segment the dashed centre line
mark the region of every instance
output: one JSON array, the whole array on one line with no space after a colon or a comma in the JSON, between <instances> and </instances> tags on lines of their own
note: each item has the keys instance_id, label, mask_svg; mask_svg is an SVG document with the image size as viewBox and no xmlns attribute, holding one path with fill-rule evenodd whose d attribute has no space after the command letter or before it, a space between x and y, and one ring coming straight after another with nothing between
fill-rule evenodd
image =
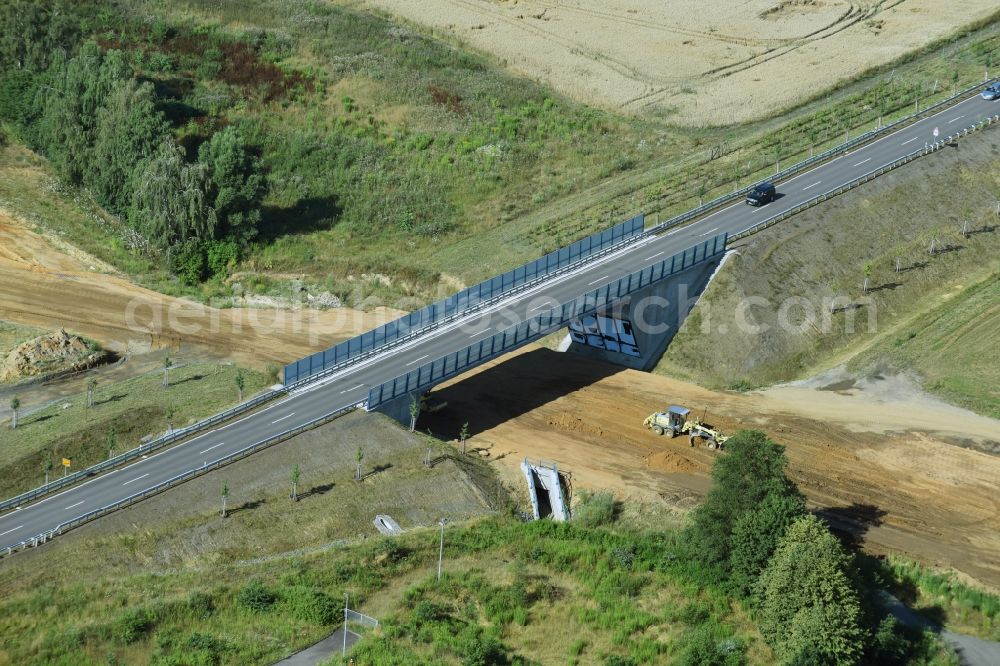
<instances>
[{"instance_id":1,"label":"dashed centre line","mask_svg":"<svg viewBox=\"0 0 1000 666\"><path fill-rule=\"evenodd\" d=\"M807 190L817 185L821 184L822 181L816 181L816 182L803 188L803 190Z\"/></svg>"},{"instance_id":2,"label":"dashed centre line","mask_svg":"<svg viewBox=\"0 0 1000 666\"><path fill-rule=\"evenodd\" d=\"M852 166L856 167L859 166L868 162L873 158L870 157L857 163Z\"/></svg>"},{"instance_id":3,"label":"dashed centre line","mask_svg":"<svg viewBox=\"0 0 1000 666\"><path fill-rule=\"evenodd\" d=\"M82 505L85 501L81 501L76 503L65 508L65 510L68 510L76 507Z\"/></svg>"},{"instance_id":4,"label":"dashed centre line","mask_svg":"<svg viewBox=\"0 0 1000 666\"><path fill-rule=\"evenodd\" d=\"M217 444L216 444L205 449L199 452L199 454L203 454L218 447L223 445L224 443L225 442L221 442Z\"/></svg>"},{"instance_id":5,"label":"dashed centre line","mask_svg":"<svg viewBox=\"0 0 1000 666\"><path fill-rule=\"evenodd\" d=\"M429 354L422 356L406 364L406 366L410 366L416 363L429 357Z\"/></svg>"},{"instance_id":6,"label":"dashed centre line","mask_svg":"<svg viewBox=\"0 0 1000 666\"><path fill-rule=\"evenodd\" d=\"M598 283L609 278L609 275L606 275L599 278L588 283L588 286L590 286Z\"/></svg>"},{"instance_id":7,"label":"dashed centre line","mask_svg":"<svg viewBox=\"0 0 1000 666\"><path fill-rule=\"evenodd\" d=\"M1 533L0 532L0 536L3 536L10 533L18 530L24 527L24 525L21 525Z\"/></svg>"},{"instance_id":8,"label":"dashed centre line","mask_svg":"<svg viewBox=\"0 0 1000 666\"><path fill-rule=\"evenodd\" d=\"M920 137L914 137L904 142L903 141L901 145L906 145L913 142L914 141L915 141Z\"/></svg>"},{"instance_id":9,"label":"dashed centre line","mask_svg":"<svg viewBox=\"0 0 1000 666\"><path fill-rule=\"evenodd\" d=\"M123 483L122 485L124 486L147 477L151 474L147 473L132 479Z\"/></svg>"},{"instance_id":10,"label":"dashed centre line","mask_svg":"<svg viewBox=\"0 0 1000 666\"><path fill-rule=\"evenodd\" d=\"M282 417L281 417L273 421L272 420L272 424L276 423L291 417L292 415L293 417L295 413L294 412Z\"/></svg>"}]
</instances>

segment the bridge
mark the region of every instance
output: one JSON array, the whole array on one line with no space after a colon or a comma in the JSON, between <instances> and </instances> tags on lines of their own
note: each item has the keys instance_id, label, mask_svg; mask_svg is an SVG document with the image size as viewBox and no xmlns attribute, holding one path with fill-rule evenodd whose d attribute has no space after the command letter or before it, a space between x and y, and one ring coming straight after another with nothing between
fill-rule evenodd
<instances>
[{"instance_id":1,"label":"bridge","mask_svg":"<svg viewBox=\"0 0 1000 666\"><path fill-rule=\"evenodd\" d=\"M212 429L217 419L195 428L189 439L155 453L151 444L84 472L67 488L60 481L0 504L0 554L46 541L68 529L270 445L355 408L381 409L400 417L415 397L435 384L559 329L570 327L577 345L587 345L587 337L612 338L615 347L602 350L624 363L647 363L664 337L643 336L636 307L644 298L657 302L650 317L657 324L682 315L679 300L661 296L670 285L703 284L730 239L753 232L892 169L942 148L953 140L999 121L1000 104L980 99L972 89L958 99L789 169L777 179L779 198L769 205L752 209L739 196L713 203L647 230L641 216L488 281L406 317L285 367L284 387L267 404ZM588 331L582 320L608 314L596 328Z\"/></svg>"}]
</instances>

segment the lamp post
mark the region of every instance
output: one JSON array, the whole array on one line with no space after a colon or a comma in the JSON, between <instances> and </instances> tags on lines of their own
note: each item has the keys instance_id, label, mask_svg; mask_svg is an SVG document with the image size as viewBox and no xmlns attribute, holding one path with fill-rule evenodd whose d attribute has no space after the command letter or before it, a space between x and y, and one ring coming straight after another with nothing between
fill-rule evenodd
<instances>
[{"instance_id":1,"label":"lamp post","mask_svg":"<svg viewBox=\"0 0 1000 666\"><path fill-rule=\"evenodd\" d=\"M443 543L444 527L447 522L446 518L439 519L440 532L439 557L437 575L437 580L440 581L442 573L443 549Z\"/></svg>"},{"instance_id":2,"label":"lamp post","mask_svg":"<svg viewBox=\"0 0 1000 666\"><path fill-rule=\"evenodd\" d=\"M347 626L348 597L348 593L345 593L344 619L343 638L343 643L342 656L346 655L347 631L348 631Z\"/></svg>"}]
</instances>

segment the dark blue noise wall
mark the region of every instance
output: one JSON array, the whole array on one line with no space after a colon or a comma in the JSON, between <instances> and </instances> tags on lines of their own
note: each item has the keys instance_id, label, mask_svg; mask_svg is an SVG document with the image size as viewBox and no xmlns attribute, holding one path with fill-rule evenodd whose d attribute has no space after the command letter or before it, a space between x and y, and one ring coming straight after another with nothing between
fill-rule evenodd
<instances>
[{"instance_id":1,"label":"dark blue noise wall","mask_svg":"<svg viewBox=\"0 0 1000 666\"><path fill-rule=\"evenodd\" d=\"M568 325L572 320L612 305L620 299L653 283L662 280L702 262L717 257L725 252L727 234L721 234L649 267L626 276L585 294L548 312L543 313L481 341L445 356L371 389L366 409L371 410L402 396L427 389L467 370L531 342Z\"/></svg>"},{"instance_id":2,"label":"dark blue noise wall","mask_svg":"<svg viewBox=\"0 0 1000 666\"><path fill-rule=\"evenodd\" d=\"M286 387L320 374L355 358L406 337L415 332L439 323L447 319L526 285L641 234L644 230L644 216L640 215L615 226L587 237L550 253L534 261L468 288L452 296L351 339L287 365L284 369L284 383Z\"/></svg>"}]
</instances>

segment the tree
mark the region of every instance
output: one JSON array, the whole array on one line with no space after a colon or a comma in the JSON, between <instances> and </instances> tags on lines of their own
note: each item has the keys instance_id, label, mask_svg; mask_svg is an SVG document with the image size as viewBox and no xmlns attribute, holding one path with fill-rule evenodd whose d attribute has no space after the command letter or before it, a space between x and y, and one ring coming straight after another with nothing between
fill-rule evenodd
<instances>
[{"instance_id":1,"label":"tree","mask_svg":"<svg viewBox=\"0 0 1000 666\"><path fill-rule=\"evenodd\" d=\"M298 501L297 490L297 486L299 482L300 478L300 470L299 465L296 464L293 469L291 477L292 485L292 490L291 497L294 501Z\"/></svg>"},{"instance_id":2,"label":"tree","mask_svg":"<svg viewBox=\"0 0 1000 666\"><path fill-rule=\"evenodd\" d=\"M460 440L462 447L462 454L464 455L466 452L466 440L469 435L469 423L465 422L462 426L459 435Z\"/></svg>"},{"instance_id":3,"label":"tree","mask_svg":"<svg viewBox=\"0 0 1000 666\"><path fill-rule=\"evenodd\" d=\"M80 36L82 19L76 12L72 0L6 0L0 8L0 62L9 63L9 67L19 70L42 71L47 67L55 54L67 54L76 44Z\"/></svg>"},{"instance_id":4,"label":"tree","mask_svg":"<svg viewBox=\"0 0 1000 666\"><path fill-rule=\"evenodd\" d=\"M168 406L164 412L165 419L167 423L168 429L168 434L173 433L173 420L176 414L176 409L172 406Z\"/></svg>"},{"instance_id":5,"label":"tree","mask_svg":"<svg viewBox=\"0 0 1000 666\"><path fill-rule=\"evenodd\" d=\"M164 372L162 382L162 387L166 389L169 385L169 371L173 364L171 357L170 357L169 353L164 356L163 366Z\"/></svg>"},{"instance_id":6,"label":"tree","mask_svg":"<svg viewBox=\"0 0 1000 666\"><path fill-rule=\"evenodd\" d=\"M863 293L867 294L869 289L870 282L870 278L873 270L873 265L871 262L867 262L863 268L864 278L863 289Z\"/></svg>"},{"instance_id":7,"label":"tree","mask_svg":"<svg viewBox=\"0 0 1000 666\"><path fill-rule=\"evenodd\" d=\"M210 140L202 144L199 150L198 162L206 167L209 180L208 201L214 210L220 225L220 235L234 239L242 246L255 236L261 217L260 207L266 188L259 161L246 146L242 133L235 126L228 126L212 136Z\"/></svg>"},{"instance_id":8,"label":"tree","mask_svg":"<svg viewBox=\"0 0 1000 666\"><path fill-rule=\"evenodd\" d=\"M355 479L360 481L362 477L362 461L364 457L364 453L362 447L358 446L356 453L356 470Z\"/></svg>"},{"instance_id":9,"label":"tree","mask_svg":"<svg viewBox=\"0 0 1000 666\"><path fill-rule=\"evenodd\" d=\"M243 373L242 369L238 369L235 378L235 383L238 390L239 402L242 403L243 401L243 394L245 387L245 377Z\"/></svg>"},{"instance_id":10,"label":"tree","mask_svg":"<svg viewBox=\"0 0 1000 666\"><path fill-rule=\"evenodd\" d=\"M781 539L774 555L758 581L756 589L759 600L760 630L779 658L786 662L846 665L859 663L864 649L865 631L862 626L862 612L852 559L837 540L815 516L807 515L796 520Z\"/></svg>"},{"instance_id":11,"label":"tree","mask_svg":"<svg viewBox=\"0 0 1000 666\"><path fill-rule=\"evenodd\" d=\"M768 439L764 433L756 430L744 430L737 433L725 444L728 453L715 461L712 472L713 486L703 504L694 510L692 522L686 533L686 540L697 553L697 557L724 577L728 575L735 523L743 514L757 510L768 496L803 498L801 494L784 473L787 463L783 447Z\"/></svg>"},{"instance_id":12,"label":"tree","mask_svg":"<svg viewBox=\"0 0 1000 666\"><path fill-rule=\"evenodd\" d=\"M229 495L229 487L227 482L224 482L221 493L222 503L221 516L226 519L227 513L227 499Z\"/></svg>"},{"instance_id":13,"label":"tree","mask_svg":"<svg viewBox=\"0 0 1000 666\"><path fill-rule=\"evenodd\" d=\"M91 164L94 133L99 112L115 86L131 76L123 54L114 50L104 53L95 42L87 42L76 57L66 60L65 56L57 54L52 65L46 73L41 88L42 93L36 97L36 112L40 117L37 127L33 129L32 144L44 152L62 177L72 185L80 185Z\"/></svg>"},{"instance_id":14,"label":"tree","mask_svg":"<svg viewBox=\"0 0 1000 666\"><path fill-rule=\"evenodd\" d=\"M757 578L764 569L777 547L778 543L790 525L806 513L805 504L801 496L795 494L789 495L769 494L755 511L748 511L739 516L734 523L729 559L730 569L730 583L734 591L741 596L749 595Z\"/></svg>"},{"instance_id":15,"label":"tree","mask_svg":"<svg viewBox=\"0 0 1000 666\"><path fill-rule=\"evenodd\" d=\"M106 447L108 451L108 458L111 458L116 447L116 431L113 429L108 432L106 443Z\"/></svg>"},{"instance_id":16,"label":"tree","mask_svg":"<svg viewBox=\"0 0 1000 666\"><path fill-rule=\"evenodd\" d=\"M142 169L135 169L132 185L132 200L128 215L129 223L157 247L164 248L193 239L206 240L214 237L217 220L207 198L208 179L207 168L201 164L186 164L184 157L184 150L168 137Z\"/></svg>"},{"instance_id":17,"label":"tree","mask_svg":"<svg viewBox=\"0 0 1000 666\"><path fill-rule=\"evenodd\" d=\"M410 418L410 423L409 432L414 432L415 430L417 419L421 410L420 401L412 395L408 410Z\"/></svg>"},{"instance_id":18,"label":"tree","mask_svg":"<svg viewBox=\"0 0 1000 666\"><path fill-rule=\"evenodd\" d=\"M45 474L45 485L49 484L49 478L54 466L52 456L51 450L46 450L46 456L45 461L43 464L43 470Z\"/></svg>"},{"instance_id":19,"label":"tree","mask_svg":"<svg viewBox=\"0 0 1000 666\"><path fill-rule=\"evenodd\" d=\"M94 408L94 396L96 388L98 383L96 378L92 378L88 381L87 388L87 408Z\"/></svg>"},{"instance_id":20,"label":"tree","mask_svg":"<svg viewBox=\"0 0 1000 666\"><path fill-rule=\"evenodd\" d=\"M11 428L16 429L18 425L18 414L21 403L19 396L14 396L10 402L10 408L12 409L12 413Z\"/></svg>"},{"instance_id":21,"label":"tree","mask_svg":"<svg viewBox=\"0 0 1000 666\"><path fill-rule=\"evenodd\" d=\"M131 188L136 185L132 174L140 169L140 165L155 154L167 131L166 121L156 106L157 102L152 83L139 83L134 78L116 82L104 104L98 111L90 167L83 176L83 182L105 207L118 214L125 213L131 200Z\"/></svg>"}]
</instances>

